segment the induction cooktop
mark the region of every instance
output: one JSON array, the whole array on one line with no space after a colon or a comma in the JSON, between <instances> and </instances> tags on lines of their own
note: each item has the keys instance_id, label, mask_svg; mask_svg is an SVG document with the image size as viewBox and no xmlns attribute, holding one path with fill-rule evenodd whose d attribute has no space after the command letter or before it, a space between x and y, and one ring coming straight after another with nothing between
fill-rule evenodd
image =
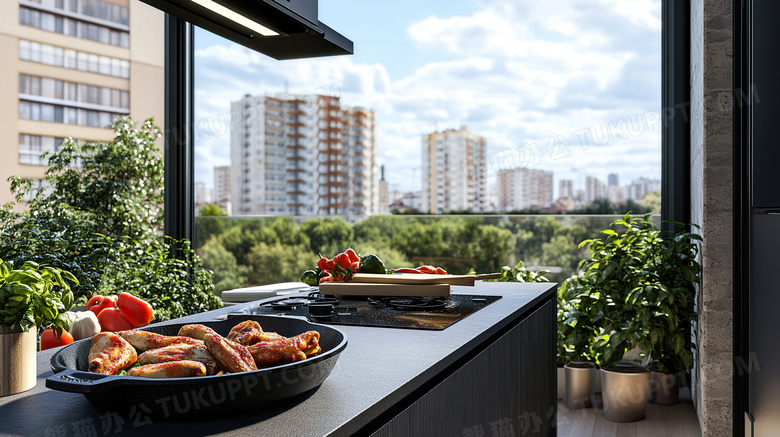
<instances>
[{"instance_id":1,"label":"induction cooktop","mask_svg":"<svg viewBox=\"0 0 780 437\"><path fill-rule=\"evenodd\" d=\"M455 294L445 297L399 297L329 296L323 295L316 291L300 293L286 296L249 307L248 314L302 316L313 322L328 324L435 330L442 330L446 328L501 298L500 296L467 295Z\"/></svg>"}]
</instances>

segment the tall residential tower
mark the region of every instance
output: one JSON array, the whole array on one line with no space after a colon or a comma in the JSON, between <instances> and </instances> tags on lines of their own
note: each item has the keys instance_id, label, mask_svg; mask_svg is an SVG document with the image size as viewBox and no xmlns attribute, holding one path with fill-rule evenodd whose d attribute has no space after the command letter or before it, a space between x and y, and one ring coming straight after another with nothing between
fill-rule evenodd
<instances>
[{"instance_id":1,"label":"tall residential tower","mask_svg":"<svg viewBox=\"0 0 780 437\"><path fill-rule=\"evenodd\" d=\"M236 215L336 215L348 217L361 217L377 212L378 190L374 112L365 108L341 106L339 97L319 95L314 99L282 96L276 97L246 95L242 100L232 103L232 110L244 114L243 121L232 132L230 178L232 213Z\"/></svg>"},{"instance_id":2,"label":"tall residential tower","mask_svg":"<svg viewBox=\"0 0 780 437\"><path fill-rule=\"evenodd\" d=\"M436 132L422 136L422 211L436 214L456 210L487 211L489 201L486 150L487 146L485 138L472 133L469 127L463 126L459 130L449 129L442 132Z\"/></svg>"}]
</instances>

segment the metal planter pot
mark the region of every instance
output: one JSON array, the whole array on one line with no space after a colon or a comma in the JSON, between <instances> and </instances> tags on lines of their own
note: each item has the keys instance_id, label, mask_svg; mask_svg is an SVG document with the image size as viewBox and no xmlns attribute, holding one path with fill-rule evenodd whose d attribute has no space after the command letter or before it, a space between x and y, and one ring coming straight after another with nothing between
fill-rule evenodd
<instances>
[{"instance_id":1,"label":"metal planter pot","mask_svg":"<svg viewBox=\"0 0 780 437\"><path fill-rule=\"evenodd\" d=\"M592 407L592 400L595 395L595 382L597 373L597 369L594 363L590 362L571 362L564 365L565 381L565 404L568 409L588 408Z\"/></svg>"},{"instance_id":2,"label":"metal planter pot","mask_svg":"<svg viewBox=\"0 0 780 437\"><path fill-rule=\"evenodd\" d=\"M666 406L677 404L679 401L679 381L676 374L669 374L653 371L651 372L650 393L653 403Z\"/></svg>"},{"instance_id":3,"label":"metal planter pot","mask_svg":"<svg viewBox=\"0 0 780 437\"><path fill-rule=\"evenodd\" d=\"M557 367L557 399L562 401L565 397L565 367Z\"/></svg>"},{"instance_id":4,"label":"metal planter pot","mask_svg":"<svg viewBox=\"0 0 780 437\"><path fill-rule=\"evenodd\" d=\"M37 331L35 327L31 327L28 332L24 332L18 327L14 329L6 327L0 327L0 396L8 396L34 388L37 382L36 354L37 350Z\"/></svg>"},{"instance_id":5,"label":"metal planter pot","mask_svg":"<svg viewBox=\"0 0 780 437\"><path fill-rule=\"evenodd\" d=\"M604 416L608 421L623 423L644 420L649 396L650 376L650 370L640 366L615 366L608 369L601 369L603 408Z\"/></svg>"}]
</instances>

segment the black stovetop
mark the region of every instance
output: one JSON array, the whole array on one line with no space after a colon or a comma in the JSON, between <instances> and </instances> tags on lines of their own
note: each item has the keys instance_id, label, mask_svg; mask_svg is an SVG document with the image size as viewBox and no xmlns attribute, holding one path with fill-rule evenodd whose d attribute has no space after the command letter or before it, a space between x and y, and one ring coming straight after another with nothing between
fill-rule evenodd
<instances>
[{"instance_id":1,"label":"black stovetop","mask_svg":"<svg viewBox=\"0 0 780 437\"><path fill-rule=\"evenodd\" d=\"M466 295L454 294L447 297L369 297L347 296L324 296L317 292L311 292L285 296L250 308L250 314L304 316L311 322L330 324L434 330L441 330L494 302L502 298L498 296Z\"/></svg>"}]
</instances>

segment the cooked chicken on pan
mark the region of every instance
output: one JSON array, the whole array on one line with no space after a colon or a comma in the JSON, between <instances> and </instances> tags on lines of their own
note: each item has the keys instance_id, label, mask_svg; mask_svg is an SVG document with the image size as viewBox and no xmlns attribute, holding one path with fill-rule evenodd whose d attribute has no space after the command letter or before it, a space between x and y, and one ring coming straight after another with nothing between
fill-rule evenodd
<instances>
[{"instance_id":1,"label":"cooked chicken on pan","mask_svg":"<svg viewBox=\"0 0 780 437\"><path fill-rule=\"evenodd\" d=\"M179 378L184 377L207 376L207 371L206 366L199 361L184 360L180 361L173 361L139 366L131 368L126 375L149 378Z\"/></svg>"},{"instance_id":2,"label":"cooked chicken on pan","mask_svg":"<svg viewBox=\"0 0 780 437\"><path fill-rule=\"evenodd\" d=\"M127 375L154 378L170 378L213 375L223 372L245 372L272 365L302 360L320 351L318 331L309 331L288 339L274 332L264 332L257 322L248 320L235 325L226 338L207 326L199 324L186 325L179 329L178 336L168 336L141 330L130 330L117 333L107 332L97 334L93 337L89 353L89 371L112 375L138 362L139 366L127 369Z\"/></svg>"},{"instance_id":3,"label":"cooked chicken on pan","mask_svg":"<svg viewBox=\"0 0 780 437\"><path fill-rule=\"evenodd\" d=\"M283 338L267 342L262 342L251 345L248 348L254 359L255 363L258 367L265 367L274 364L298 361L306 359L308 355L320 352L319 341L319 333L315 331L308 331L308 332L289 338Z\"/></svg>"},{"instance_id":4,"label":"cooked chicken on pan","mask_svg":"<svg viewBox=\"0 0 780 437\"><path fill-rule=\"evenodd\" d=\"M113 332L103 332L95 335L92 340L88 357L89 363L88 371L110 375L115 374L124 368L136 362L137 358L137 353L134 347L121 337Z\"/></svg>"},{"instance_id":5,"label":"cooked chicken on pan","mask_svg":"<svg viewBox=\"0 0 780 437\"><path fill-rule=\"evenodd\" d=\"M179 336L189 337L200 340L204 340L206 334L217 334L214 330L204 325L200 324L190 324L181 327L178 333Z\"/></svg>"},{"instance_id":6,"label":"cooked chicken on pan","mask_svg":"<svg viewBox=\"0 0 780 437\"><path fill-rule=\"evenodd\" d=\"M142 353L138 356L138 362L142 365L179 361L197 361L202 363L206 368L207 375L215 375L218 371L218 365L215 359L208 351L202 341L197 341L201 344L187 344L183 343L150 350Z\"/></svg>"},{"instance_id":7,"label":"cooked chicken on pan","mask_svg":"<svg viewBox=\"0 0 780 437\"><path fill-rule=\"evenodd\" d=\"M126 340L138 350L142 352L147 350L159 348L181 343L197 345L203 344L190 336L168 336L141 330L129 330L118 332L119 335Z\"/></svg>"},{"instance_id":8,"label":"cooked chicken on pan","mask_svg":"<svg viewBox=\"0 0 780 437\"><path fill-rule=\"evenodd\" d=\"M276 332L264 332L258 322L250 320L246 320L233 327L227 337L227 339L241 344L247 346L260 342L276 340L286 338Z\"/></svg>"},{"instance_id":9,"label":"cooked chicken on pan","mask_svg":"<svg viewBox=\"0 0 780 437\"><path fill-rule=\"evenodd\" d=\"M229 372L241 372L253 370L257 370L257 367L252 356L245 346L234 343L215 333L205 334L204 341L208 350L215 359Z\"/></svg>"}]
</instances>

